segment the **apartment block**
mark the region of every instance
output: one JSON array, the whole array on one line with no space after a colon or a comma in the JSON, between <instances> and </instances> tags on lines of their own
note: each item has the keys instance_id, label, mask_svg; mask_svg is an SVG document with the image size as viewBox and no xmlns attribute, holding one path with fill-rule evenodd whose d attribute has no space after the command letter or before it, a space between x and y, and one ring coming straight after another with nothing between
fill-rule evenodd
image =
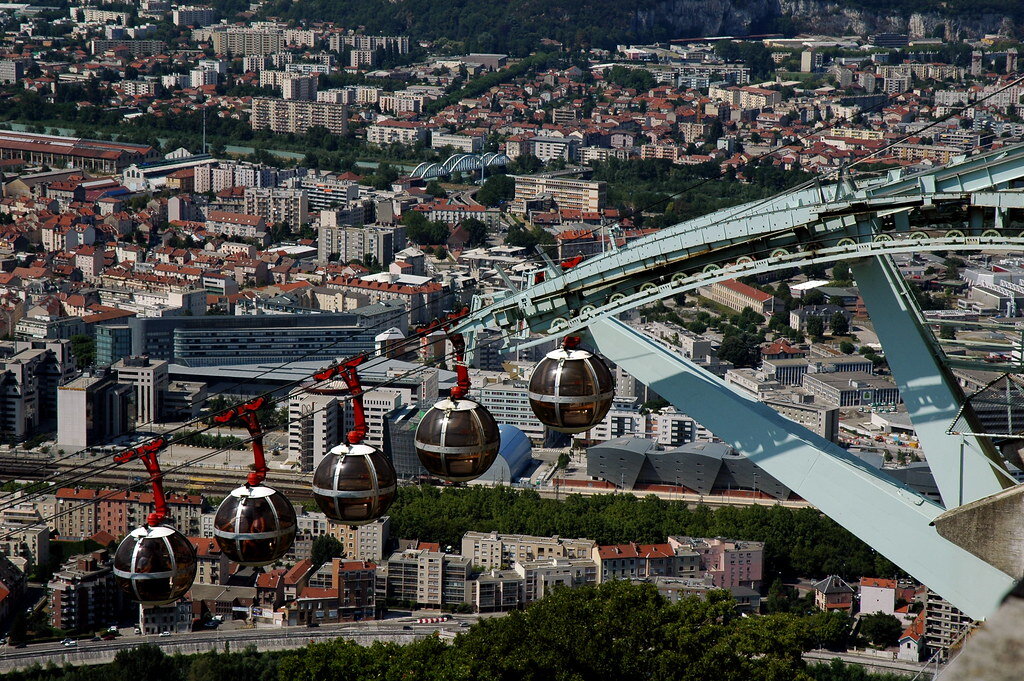
<instances>
[{"instance_id":1,"label":"apartment block","mask_svg":"<svg viewBox=\"0 0 1024 681\"><path fill-rule=\"evenodd\" d=\"M279 29L269 29L242 27L218 27L193 32L193 38L197 40L208 39L215 53L243 56L248 55L268 55L280 53L285 51L286 44L284 32Z\"/></svg>"},{"instance_id":2,"label":"apartment block","mask_svg":"<svg viewBox=\"0 0 1024 681\"><path fill-rule=\"evenodd\" d=\"M49 562L49 536L50 530L39 511L31 503L23 503L6 508L0 515L0 555L6 555L24 573L29 573L37 566L46 566Z\"/></svg>"},{"instance_id":3,"label":"apartment block","mask_svg":"<svg viewBox=\"0 0 1024 681\"><path fill-rule=\"evenodd\" d=\"M717 588L745 587L758 590L763 579L764 542L742 541L718 538L697 538L673 536L668 538L668 543L677 554L696 554L699 558L699 569L711 578Z\"/></svg>"},{"instance_id":4,"label":"apartment block","mask_svg":"<svg viewBox=\"0 0 1024 681\"><path fill-rule=\"evenodd\" d=\"M282 98L285 100L307 100L305 101L317 100L317 89L318 77L315 75L301 75L288 72L287 77L283 78L281 84Z\"/></svg>"},{"instance_id":5,"label":"apartment block","mask_svg":"<svg viewBox=\"0 0 1024 681\"><path fill-rule=\"evenodd\" d=\"M463 536L461 554L472 561L473 565L488 569L511 565L516 562L525 562L553 558L590 559L595 543L588 539L576 539L508 534L474 532L470 531Z\"/></svg>"},{"instance_id":6,"label":"apartment block","mask_svg":"<svg viewBox=\"0 0 1024 681\"><path fill-rule=\"evenodd\" d=\"M548 197L559 209L572 209L588 212L599 212L606 204L606 184L602 181L590 181L560 178L543 175L512 176L515 181L515 195L512 207L513 211L524 214L527 210L527 203Z\"/></svg>"},{"instance_id":7,"label":"apartment block","mask_svg":"<svg viewBox=\"0 0 1024 681\"><path fill-rule=\"evenodd\" d=\"M335 134L342 135L347 134L347 123L348 111L346 105L327 102L292 100L269 98L253 98L250 122L252 129L269 129L275 132L303 134L311 127L318 126L323 127Z\"/></svg>"},{"instance_id":8,"label":"apartment block","mask_svg":"<svg viewBox=\"0 0 1024 681\"><path fill-rule=\"evenodd\" d=\"M367 142L378 145L395 144L410 145L427 142L431 128L426 122L408 121L389 120L370 125L367 130Z\"/></svg>"},{"instance_id":9,"label":"apartment block","mask_svg":"<svg viewBox=\"0 0 1024 681\"><path fill-rule=\"evenodd\" d=\"M335 33L328 36L328 44L330 51L341 52L347 46L357 50L384 50L393 51L400 54L407 54L410 50L410 38L406 36L376 36L344 34Z\"/></svg>"},{"instance_id":10,"label":"apartment block","mask_svg":"<svg viewBox=\"0 0 1024 681\"><path fill-rule=\"evenodd\" d=\"M246 187L244 194L243 213L251 215L260 215L268 224L283 223L289 226L293 231L297 231L300 227L309 221L308 204L308 198L305 190L274 187Z\"/></svg>"},{"instance_id":11,"label":"apartment block","mask_svg":"<svg viewBox=\"0 0 1024 681\"><path fill-rule=\"evenodd\" d=\"M448 554L429 548L417 548L393 553L383 568L378 570L377 594L385 594L388 601L413 602L423 605L437 607L444 605L468 602L467 598L472 597L470 580L471 568L470 560L461 556Z\"/></svg>"},{"instance_id":12,"label":"apartment block","mask_svg":"<svg viewBox=\"0 0 1024 681\"><path fill-rule=\"evenodd\" d=\"M643 579L659 576L673 576L696 577L700 570L700 559L698 554L683 547L677 548L668 543L643 545L631 542L623 545L594 546L591 556L598 567L597 579L601 583L614 579Z\"/></svg>"},{"instance_id":13,"label":"apartment block","mask_svg":"<svg viewBox=\"0 0 1024 681\"><path fill-rule=\"evenodd\" d=\"M598 584L599 564L591 558L546 557L533 560L517 561L513 566L513 571L523 578L523 604L529 604L548 596L555 587L572 588Z\"/></svg>"},{"instance_id":14,"label":"apartment block","mask_svg":"<svg viewBox=\"0 0 1024 681\"><path fill-rule=\"evenodd\" d=\"M116 586L109 556L105 550L93 553L74 556L55 573L47 585L48 593L48 608L51 626L65 630L86 630L104 628L112 621L117 621L126 605L127 597L123 591Z\"/></svg>"},{"instance_id":15,"label":"apartment block","mask_svg":"<svg viewBox=\"0 0 1024 681\"><path fill-rule=\"evenodd\" d=\"M349 525L330 523L325 533L337 539L342 543L345 557L351 560L362 561L381 562L390 549L390 516L383 516L371 522L361 525Z\"/></svg>"},{"instance_id":16,"label":"apartment block","mask_svg":"<svg viewBox=\"0 0 1024 681\"><path fill-rule=\"evenodd\" d=\"M181 6L172 10L172 23L179 27L183 27L202 28L217 23L217 13L214 8L205 6Z\"/></svg>"},{"instance_id":17,"label":"apartment block","mask_svg":"<svg viewBox=\"0 0 1024 681\"><path fill-rule=\"evenodd\" d=\"M438 149L445 147L450 147L456 150L465 153L473 154L480 153L483 149L485 138L481 135L471 135L455 133L446 133L434 132L431 137L431 148Z\"/></svg>"}]
</instances>

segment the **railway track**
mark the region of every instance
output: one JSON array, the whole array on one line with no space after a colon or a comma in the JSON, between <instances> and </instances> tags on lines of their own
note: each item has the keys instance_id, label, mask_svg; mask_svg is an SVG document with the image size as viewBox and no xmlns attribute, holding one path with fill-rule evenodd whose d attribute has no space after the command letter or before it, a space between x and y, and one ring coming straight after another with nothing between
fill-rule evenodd
<instances>
[{"instance_id":1,"label":"railway track","mask_svg":"<svg viewBox=\"0 0 1024 681\"><path fill-rule=\"evenodd\" d=\"M20 454L2 454L0 458L0 482L11 480L39 480L56 475L57 479L65 479L71 476L88 479L90 487L125 488L134 483L143 481L146 476L142 470L117 468L103 471L107 463L98 459L83 461L67 461L56 464L49 462L49 457L38 457L26 458ZM247 471L240 468L217 468L188 469L165 474L165 481L169 490L217 496L224 495L241 484ZM272 486L296 502L311 499L310 474L287 471L273 470L269 476Z\"/></svg>"}]
</instances>

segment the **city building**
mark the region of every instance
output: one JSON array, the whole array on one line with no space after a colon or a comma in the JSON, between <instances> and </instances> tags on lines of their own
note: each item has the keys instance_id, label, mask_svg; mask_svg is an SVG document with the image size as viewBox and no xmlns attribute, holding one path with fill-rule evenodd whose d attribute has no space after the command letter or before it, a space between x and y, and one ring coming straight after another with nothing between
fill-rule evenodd
<instances>
[{"instance_id":1,"label":"city building","mask_svg":"<svg viewBox=\"0 0 1024 681\"><path fill-rule=\"evenodd\" d=\"M432 128L426 123L413 121L387 120L373 124L367 128L367 142L379 145L395 144L412 145L419 143L426 144Z\"/></svg>"},{"instance_id":2,"label":"city building","mask_svg":"<svg viewBox=\"0 0 1024 681\"><path fill-rule=\"evenodd\" d=\"M105 550L93 553L73 556L57 570L47 584L50 625L58 629L70 631L84 631L105 628L119 619L126 606L128 596L115 584L110 558Z\"/></svg>"},{"instance_id":3,"label":"city building","mask_svg":"<svg viewBox=\"0 0 1024 681\"><path fill-rule=\"evenodd\" d=\"M534 175L530 176L512 176L515 181L515 195L512 205L512 211L520 213L527 212L529 203L548 198L560 209L571 209L587 212L598 212L604 207L606 200L606 183L599 181L588 181L562 178L545 175Z\"/></svg>"},{"instance_id":4,"label":"city building","mask_svg":"<svg viewBox=\"0 0 1024 681\"><path fill-rule=\"evenodd\" d=\"M701 538L670 536L667 541L677 553L692 552L699 556L701 570L715 588L745 588L759 590L763 581L765 543L761 542L743 541L719 538Z\"/></svg>"},{"instance_id":5,"label":"city building","mask_svg":"<svg viewBox=\"0 0 1024 681\"><path fill-rule=\"evenodd\" d=\"M864 372L853 371L849 372L821 373L807 373L803 379L803 388L822 401L839 407L881 405L897 405L900 401L900 390L895 384L883 378Z\"/></svg>"},{"instance_id":6,"label":"city building","mask_svg":"<svg viewBox=\"0 0 1024 681\"><path fill-rule=\"evenodd\" d=\"M864 614L880 613L894 616L897 597L898 583L895 579L869 578L865 577L861 579L859 586L859 596L860 600L859 611Z\"/></svg>"},{"instance_id":7,"label":"city building","mask_svg":"<svg viewBox=\"0 0 1024 681\"><path fill-rule=\"evenodd\" d=\"M23 132L8 131L0 137L0 159L20 159L28 164L58 168L77 167L88 171L110 175L119 173L130 165L156 159L159 151L147 145L143 145Z\"/></svg>"},{"instance_id":8,"label":"city building","mask_svg":"<svg viewBox=\"0 0 1024 681\"><path fill-rule=\"evenodd\" d=\"M168 362L163 360L151 360L148 356L126 357L110 365L118 383L133 386L135 390L135 401L136 417L140 423L150 424L161 420L163 416L163 399L169 385L168 370Z\"/></svg>"},{"instance_id":9,"label":"city building","mask_svg":"<svg viewBox=\"0 0 1024 681\"><path fill-rule=\"evenodd\" d=\"M128 432L134 428L134 389L130 386L118 383L115 374L108 370L100 370L95 373L84 375L58 388L57 393L58 422L57 433L57 442L66 447L75 448L84 448L100 443L105 443L118 436Z\"/></svg>"},{"instance_id":10,"label":"city building","mask_svg":"<svg viewBox=\"0 0 1024 681\"><path fill-rule=\"evenodd\" d=\"M281 223L288 225L292 231L296 231L302 226L309 222L308 205L308 199L305 190L273 187L247 187L244 192L243 213L250 215L257 215L263 218L266 224L271 225Z\"/></svg>"},{"instance_id":11,"label":"city building","mask_svg":"<svg viewBox=\"0 0 1024 681\"><path fill-rule=\"evenodd\" d=\"M325 128L332 133L339 135L347 134L348 107L344 104L337 104L329 102L281 99L258 97L253 99L250 120L251 127L255 130L268 129L275 132L303 134L312 127L317 126Z\"/></svg>"},{"instance_id":12,"label":"city building","mask_svg":"<svg viewBox=\"0 0 1024 681\"><path fill-rule=\"evenodd\" d=\"M697 554L685 548L677 548L668 543L643 545L631 542L623 545L595 545L592 550L592 560L597 564L597 580L601 583L616 579L644 579L655 576L697 576L700 569L700 560Z\"/></svg>"},{"instance_id":13,"label":"city building","mask_svg":"<svg viewBox=\"0 0 1024 681\"><path fill-rule=\"evenodd\" d=\"M572 539L557 537L545 537L511 534L487 533L470 531L463 536L460 554L472 561L473 566L488 569L501 568L515 563L555 558L580 559L590 559L595 542L588 539Z\"/></svg>"},{"instance_id":14,"label":"city building","mask_svg":"<svg viewBox=\"0 0 1024 681\"><path fill-rule=\"evenodd\" d=\"M351 356L374 349L374 339L380 330L393 326L404 328L405 309L400 303L391 302L380 305L372 305L347 312L310 314L272 314L256 315L149 318L133 318L128 321L132 331L132 353L192 367L283 362L290 360L331 361L336 358Z\"/></svg>"},{"instance_id":15,"label":"city building","mask_svg":"<svg viewBox=\"0 0 1024 681\"><path fill-rule=\"evenodd\" d=\"M0 514L0 554L13 561L21 572L28 574L38 567L45 567L49 565L50 530L39 511L30 503L20 503L4 509Z\"/></svg>"},{"instance_id":16,"label":"city building","mask_svg":"<svg viewBox=\"0 0 1024 681\"><path fill-rule=\"evenodd\" d=\"M791 493L784 485L760 469L743 454L723 443L711 442L693 442L667 451L649 439L621 437L587 448L587 476L607 481L623 489L633 489L651 484L672 484L694 493L706 495L736 494L747 495L754 493L777 499L787 499Z\"/></svg>"},{"instance_id":17,"label":"city building","mask_svg":"<svg viewBox=\"0 0 1024 681\"><path fill-rule=\"evenodd\" d=\"M855 591L850 585L838 576L832 575L820 581L815 583L813 587L816 607L821 610L826 611L843 610L852 613L853 609Z\"/></svg>"},{"instance_id":18,"label":"city building","mask_svg":"<svg viewBox=\"0 0 1024 681\"><path fill-rule=\"evenodd\" d=\"M390 535L390 516L385 515L371 522L360 525L348 525L337 523L329 523L325 533L341 541L345 556L349 560L379 563L390 553L391 540Z\"/></svg>"},{"instance_id":19,"label":"city building","mask_svg":"<svg viewBox=\"0 0 1024 681\"><path fill-rule=\"evenodd\" d=\"M963 642L973 629L977 627L979 623L973 620L936 593L929 589L927 593L924 611L925 618L924 633L924 644L928 651L936 656L941 661L948 660L952 649Z\"/></svg>"},{"instance_id":20,"label":"city building","mask_svg":"<svg viewBox=\"0 0 1024 681\"><path fill-rule=\"evenodd\" d=\"M723 305L740 313L749 306L754 312L770 317L774 312L777 300L771 295L735 280L724 280L698 289L699 293L716 303Z\"/></svg>"},{"instance_id":21,"label":"city building","mask_svg":"<svg viewBox=\"0 0 1024 681\"><path fill-rule=\"evenodd\" d=\"M377 594L386 594L387 601L408 602L435 607L467 602L472 596L470 578L472 561L461 556L442 553L439 549L433 547L409 549L393 553L382 568L378 570Z\"/></svg>"}]
</instances>

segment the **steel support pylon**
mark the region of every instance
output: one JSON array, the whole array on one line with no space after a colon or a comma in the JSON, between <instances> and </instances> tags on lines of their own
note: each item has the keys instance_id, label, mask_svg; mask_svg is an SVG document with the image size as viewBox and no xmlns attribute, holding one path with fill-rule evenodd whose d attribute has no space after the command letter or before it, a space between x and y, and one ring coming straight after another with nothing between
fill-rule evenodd
<instances>
[{"instance_id":1,"label":"steel support pylon","mask_svg":"<svg viewBox=\"0 0 1024 681\"><path fill-rule=\"evenodd\" d=\"M949 509L983 498L1016 484L1002 465L997 453L987 439L971 435L946 434L964 401L964 395L949 370L940 360L937 349L924 323L911 290L888 256L860 259L853 264L852 271L891 370L896 381L945 506Z\"/></svg>"},{"instance_id":2,"label":"steel support pylon","mask_svg":"<svg viewBox=\"0 0 1024 681\"><path fill-rule=\"evenodd\" d=\"M882 472L856 459L833 443L788 420L761 402L733 390L717 377L687 359L678 356L616 319L593 321L588 330L597 350L746 456L765 471L970 616L981 620L994 611L1015 580L939 535L930 523L943 509Z\"/></svg>"}]
</instances>

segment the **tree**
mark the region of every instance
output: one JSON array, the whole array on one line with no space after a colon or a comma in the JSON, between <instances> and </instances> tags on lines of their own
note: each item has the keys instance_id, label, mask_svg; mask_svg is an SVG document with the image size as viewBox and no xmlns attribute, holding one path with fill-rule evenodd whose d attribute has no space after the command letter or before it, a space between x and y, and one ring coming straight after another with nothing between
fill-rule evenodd
<instances>
[{"instance_id":1,"label":"tree","mask_svg":"<svg viewBox=\"0 0 1024 681\"><path fill-rule=\"evenodd\" d=\"M849 355L854 353L856 349L855 345L849 341L845 340L840 343L839 347L840 351L845 354Z\"/></svg>"},{"instance_id":2,"label":"tree","mask_svg":"<svg viewBox=\"0 0 1024 681\"><path fill-rule=\"evenodd\" d=\"M830 322L831 329L834 336L846 336L849 332L849 323L844 313L838 310L833 313Z\"/></svg>"},{"instance_id":3,"label":"tree","mask_svg":"<svg viewBox=\"0 0 1024 681\"><path fill-rule=\"evenodd\" d=\"M447 191L436 180L432 180L426 185L425 190L426 193L436 198L443 198L448 196Z\"/></svg>"},{"instance_id":4,"label":"tree","mask_svg":"<svg viewBox=\"0 0 1024 681\"><path fill-rule=\"evenodd\" d=\"M878 612L862 616L860 620L860 634L874 645L882 648L893 646L897 644L904 628L898 619L892 615Z\"/></svg>"},{"instance_id":5,"label":"tree","mask_svg":"<svg viewBox=\"0 0 1024 681\"><path fill-rule=\"evenodd\" d=\"M758 338L749 332L725 336L717 353L719 358L733 363L736 367L751 367L757 361L758 353Z\"/></svg>"},{"instance_id":6,"label":"tree","mask_svg":"<svg viewBox=\"0 0 1024 681\"><path fill-rule=\"evenodd\" d=\"M515 193L515 180L507 175L493 175L486 180L484 184L476 194L476 200L480 203L487 206L498 206L512 199Z\"/></svg>"},{"instance_id":7,"label":"tree","mask_svg":"<svg viewBox=\"0 0 1024 681\"><path fill-rule=\"evenodd\" d=\"M311 559L314 565L320 566L333 558L342 556L344 552L344 548L340 541L331 536L323 535L315 539L312 544L311 551Z\"/></svg>"},{"instance_id":8,"label":"tree","mask_svg":"<svg viewBox=\"0 0 1024 681\"><path fill-rule=\"evenodd\" d=\"M556 464L556 469L564 469L568 467L570 460L568 453L562 452L558 457Z\"/></svg>"},{"instance_id":9,"label":"tree","mask_svg":"<svg viewBox=\"0 0 1024 681\"><path fill-rule=\"evenodd\" d=\"M814 289L813 290L805 292L801 298L801 302L805 305L820 305L826 302L824 294L820 290Z\"/></svg>"},{"instance_id":10,"label":"tree","mask_svg":"<svg viewBox=\"0 0 1024 681\"><path fill-rule=\"evenodd\" d=\"M806 326L808 335L812 337L812 339L820 339L824 334L824 327L825 329L824 321L821 316L815 315L807 318Z\"/></svg>"},{"instance_id":11,"label":"tree","mask_svg":"<svg viewBox=\"0 0 1024 681\"><path fill-rule=\"evenodd\" d=\"M486 246L489 235L487 225L482 221L476 218L467 218L461 222L463 229L467 232L468 238L467 245L473 247Z\"/></svg>"},{"instance_id":12,"label":"tree","mask_svg":"<svg viewBox=\"0 0 1024 681\"><path fill-rule=\"evenodd\" d=\"M91 366L95 363L96 352L95 351L95 340L90 336L83 334L75 334L70 340L72 353L76 360L76 364L79 368L83 368Z\"/></svg>"}]
</instances>

